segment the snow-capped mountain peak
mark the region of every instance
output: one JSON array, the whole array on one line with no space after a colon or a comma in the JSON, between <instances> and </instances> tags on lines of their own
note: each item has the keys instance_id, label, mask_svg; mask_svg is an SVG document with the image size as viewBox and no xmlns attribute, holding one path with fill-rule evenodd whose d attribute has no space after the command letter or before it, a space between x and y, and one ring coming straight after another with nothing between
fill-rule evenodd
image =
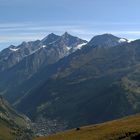
<instances>
[{"instance_id":1,"label":"snow-capped mountain peak","mask_svg":"<svg viewBox=\"0 0 140 140\"><path fill-rule=\"evenodd\" d=\"M77 49L83 49L81 48L87 44L88 43L81 43L83 44L79 44L76 48Z\"/></svg>"},{"instance_id":2,"label":"snow-capped mountain peak","mask_svg":"<svg viewBox=\"0 0 140 140\"><path fill-rule=\"evenodd\" d=\"M15 51L14 52L19 50L19 48L10 48L11 51Z\"/></svg>"},{"instance_id":3,"label":"snow-capped mountain peak","mask_svg":"<svg viewBox=\"0 0 140 140\"><path fill-rule=\"evenodd\" d=\"M120 43L128 42L128 40L124 38L120 38L119 40L119 44Z\"/></svg>"}]
</instances>

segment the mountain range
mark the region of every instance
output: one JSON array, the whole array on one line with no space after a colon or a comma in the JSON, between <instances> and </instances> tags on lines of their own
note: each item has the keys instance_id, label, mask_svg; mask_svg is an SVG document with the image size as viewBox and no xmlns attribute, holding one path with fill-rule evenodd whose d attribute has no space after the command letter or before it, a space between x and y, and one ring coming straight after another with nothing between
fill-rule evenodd
<instances>
[{"instance_id":1,"label":"mountain range","mask_svg":"<svg viewBox=\"0 0 140 140\"><path fill-rule=\"evenodd\" d=\"M134 114L140 112L140 90L139 86L140 82L139 78L140 74L140 40L136 40L131 42L124 38L117 37L110 34L106 34L95 36L88 42L82 39L73 36L66 32L61 36L51 34L41 40L25 42L18 46L11 46L0 52L0 93L19 111L25 114L31 118L31 120L37 123L42 121L48 124L50 128L49 133L51 133L63 130L93 123L98 123L122 117L130 114ZM48 132L48 128L44 128L46 132ZM54 128L54 123L57 126Z\"/></svg>"}]
</instances>

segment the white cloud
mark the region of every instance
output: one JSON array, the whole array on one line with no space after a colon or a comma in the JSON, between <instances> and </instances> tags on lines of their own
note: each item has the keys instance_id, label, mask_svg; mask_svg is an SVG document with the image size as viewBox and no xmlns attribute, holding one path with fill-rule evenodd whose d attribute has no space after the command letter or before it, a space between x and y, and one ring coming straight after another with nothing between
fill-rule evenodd
<instances>
[{"instance_id":1,"label":"white cloud","mask_svg":"<svg viewBox=\"0 0 140 140\"><path fill-rule=\"evenodd\" d=\"M43 38L43 35L31 34L32 35L26 34L22 34L24 35L12 35L14 36L8 35L4 36L0 36L0 42L13 42L16 41L14 42L19 41L28 41L35 40Z\"/></svg>"},{"instance_id":2,"label":"white cloud","mask_svg":"<svg viewBox=\"0 0 140 140\"><path fill-rule=\"evenodd\" d=\"M78 36L84 39L90 40L93 36L100 34L106 33L110 33L118 36L125 37L129 39L134 39L139 38L140 34L140 30L119 30L115 29L109 30L108 29L104 30L101 28L100 29L97 25L100 23L95 23L91 24L94 26L86 26L79 23L80 24L74 25L75 24L70 25L66 24L67 25L60 24L62 25L51 25L44 23L38 23L26 22L24 23L0 23L0 43L5 42L19 42L33 40L40 39L44 38L47 34L52 33L52 32L60 35L67 31L76 36ZM108 24L115 24L115 23L105 23ZM117 26L117 24L122 24L120 23L116 23ZM101 26L101 23L100 24Z\"/></svg>"}]
</instances>

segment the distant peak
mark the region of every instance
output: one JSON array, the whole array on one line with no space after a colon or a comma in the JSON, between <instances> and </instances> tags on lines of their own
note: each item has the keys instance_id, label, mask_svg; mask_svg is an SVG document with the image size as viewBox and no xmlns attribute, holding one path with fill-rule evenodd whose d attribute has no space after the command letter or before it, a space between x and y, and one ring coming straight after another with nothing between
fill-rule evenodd
<instances>
[{"instance_id":1,"label":"distant peak","mask_svg":"<svg viewBox=\"0 0 140 140\"><path fill-rule=\"evenodd\" d=\"M107 46L111 47L109 46L115 46L120 44L123 43L127 42L127 39L123 39L118 37L111 34L105 33L107 34L98 35L92 38L90 42L88 43L89 45L100 46L104 46L109 47Z\"/></svg>"},{"instance_id":2,"label":"distant peak","mask_svg":"<svg viewBox=\"0 0 140 140\"><path fill-rule=\"evenodd\" d=\"M57 34L51 33L49 34L51 35L55 35Z\"/></svg>"},{"instance_id":3,"label":"distant peak","mask_svg":"<svg viewBox=\"0 0 140 140\"><path fill-rule=\"evenodd\" d=\"M103 37L108 38L115 38L119 39L120 38L116 36L108 33L106 33L104 34L95 36L94 38L102 38L100 37L105 38Z\"/></svg>"},{"instance_id":4,"label":"distant peak","mask_svg":"<svg viewBox=\"0 0 140 140\"><path fill-rule=\"evenodd\" d=\"M65 32L60 38L60 40L66 43L67 45L69 41L69 43L75 43L73 42L77 43L77 45L85 43L87 43L87 41L80 38L76 36L74 36L70 34L67 32Z\"/></svg>"},{"instance_id":5,"label":"distant peak","mask_svg":"<svg viewBox=\"0 0 140 140\"><path fill-rule=\"evenodd\" d=\"M66 37L71 36L73 35L71 35L67 32L65 32L62 36Z\"/></svg>"},{"instance_id":6,"label":"distant peak","mask_svg":"<svg viewBox=\"0 0 140 140\"><path fill-rule=\"evenodd\" d=\"M56 34L52 33L51 33L47 36L58 36Z\"/></svg>"},{"instance_id":7,"label":"distant peak","mask_svg":"<svg viewBox=\"0 0 140 140\"><path fill-rule=\"evenodd\" d=\"M69 35L69 33L67 31L63 34L65 35Z\"/></svg>"},{"instance_id":8,"label":"distant peak","mask_svg":"<svg viewBox=\"0 0 140 140\"><path fill-rule=\"evenodd\" d=\"M48 35L43 39L45 39L58 36L59 35L57 35L53 33L52 33Z\"/></svg>"},{"instance_id":9,"label":"distant peak","mask_svg":"<svg viewBox=\"0 0 140 140\"><path fill-rule=\"evenodd\" d=\"M46 37L41 40L44 45L45 43L45 45L52 42L56 41L60 36L57 35L53 33L50 34L46 36Z\"/></svg>"}]
</instances>

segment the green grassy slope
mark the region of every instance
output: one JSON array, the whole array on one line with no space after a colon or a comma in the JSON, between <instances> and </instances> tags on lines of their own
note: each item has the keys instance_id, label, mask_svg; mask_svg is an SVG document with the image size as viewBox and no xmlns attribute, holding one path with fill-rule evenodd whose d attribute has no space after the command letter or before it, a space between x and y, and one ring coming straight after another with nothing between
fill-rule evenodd
<instances>
[{"instance_id":1,"label":"green grassy slope","mask_svg":"<svg viewBox=\"0 0 140 140\"><path fill-rule=\"evenodd\" d=\"M140 138L140 115L134 115L136 116L132 116L117 120L104 123L100 124L87 126L85 127L81 127L80 130L76 130L76 129L71 130L56 134L45 137L38 137L33 140L120 140L139 140Z\"/></svg>"}]
</instances>

